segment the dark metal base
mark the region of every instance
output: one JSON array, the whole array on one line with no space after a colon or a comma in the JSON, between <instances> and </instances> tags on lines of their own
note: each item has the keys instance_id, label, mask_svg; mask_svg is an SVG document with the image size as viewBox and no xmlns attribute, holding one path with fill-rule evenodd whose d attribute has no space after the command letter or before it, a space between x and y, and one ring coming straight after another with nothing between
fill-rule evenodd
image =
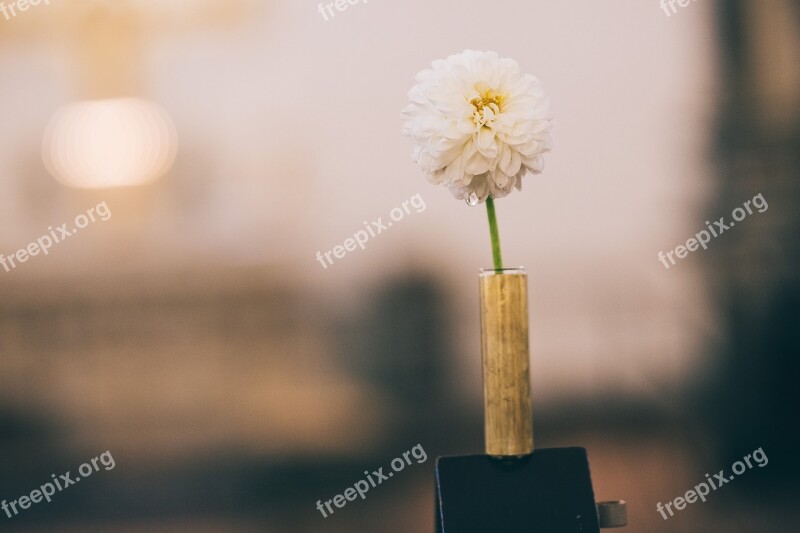
<instances>
[{"instance_id":1,"label":"dark metal base","mask_svg":"<svg viewBox=\"0 0 800 533\"><path fill-rule=\"evenodd\" d=\"M437 458L436 467L436 533L599 533L600 529L591 480L586 449L576 448L537 449L532 455L517 459L496 459L486 455L481 455Z\"/></svg>"}]
</instances>

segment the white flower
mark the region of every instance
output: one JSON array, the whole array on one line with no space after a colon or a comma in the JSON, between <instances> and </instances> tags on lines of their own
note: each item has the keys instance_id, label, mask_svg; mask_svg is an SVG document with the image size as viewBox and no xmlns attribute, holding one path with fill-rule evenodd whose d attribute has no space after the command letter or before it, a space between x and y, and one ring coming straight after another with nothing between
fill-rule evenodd
<instances>
[{"instance_id":1,"label":"white flower","mask_svg":"<svg viewBox=\"0 0 800 533\"><path fill-rule=\"evenodd\" d=\"M444 60L433 61L432 67L417 74L417 84L408 92L411 103L403 111L404 126L403 133L414 140L413 158L427 174L431 182L448 186L454 197L475 203L482 202L490 195L498 199L508 194L515 188L521 189L522 177L529 172L537 174L543 170L543 154L551 149L552 116L549 103L537 78L520 72L519 64L511 59L499 57L496 53L467 50Z\"/></svg>"}]
</instances>

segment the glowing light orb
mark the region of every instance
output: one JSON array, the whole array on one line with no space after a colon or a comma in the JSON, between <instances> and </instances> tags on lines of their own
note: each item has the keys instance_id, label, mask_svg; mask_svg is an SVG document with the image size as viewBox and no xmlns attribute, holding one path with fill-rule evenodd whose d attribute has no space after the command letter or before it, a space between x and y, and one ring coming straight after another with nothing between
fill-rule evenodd
<instances>
[{"instance_id":1,"label":"glowing light orb","mask_svg":"<svg viewBox=\"0 0 800 533\"><path fill-rule=\"evenodd\" d=\"M172 167L177 149L177 136L174 124L167 113L159 106L146 100L131 98L79 102L67 105L55 114L45 132L43 144L43 161L49 172L58 180L68 186L80 188L104 188L134 186L149 183L164 175Z\"/></svg>"}]
</instances>

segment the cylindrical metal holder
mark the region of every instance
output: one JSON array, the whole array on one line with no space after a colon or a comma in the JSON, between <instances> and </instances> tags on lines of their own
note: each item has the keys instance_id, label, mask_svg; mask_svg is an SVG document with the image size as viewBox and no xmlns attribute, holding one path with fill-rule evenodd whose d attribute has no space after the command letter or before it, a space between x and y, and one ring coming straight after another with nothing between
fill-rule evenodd
<instances>
[{"instance_id":1,"label":"cylindrical metal holder","mask_svg":"<svg viewBox=\"0 0 800 533\"><path fill-rule=\"evenodd\" d=\"M502 457L516 457L530 454L533 450L532 416L530 386L527 287L527 275L523 268L508 269L482 269L479 276L480 290L480 307L485 409L485 435L486 453L491 456Z\"/></svg>"}]
</instances>

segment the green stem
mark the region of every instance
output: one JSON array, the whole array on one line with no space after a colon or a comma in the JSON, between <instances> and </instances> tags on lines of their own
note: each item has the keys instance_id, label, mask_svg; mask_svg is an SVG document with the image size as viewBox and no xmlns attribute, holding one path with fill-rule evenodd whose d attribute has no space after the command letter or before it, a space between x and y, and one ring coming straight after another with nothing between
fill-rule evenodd
<instances>
[{"instance_id":1,"label":"green stem","mask_svg":"<svg viewBox=\"0 0 800 533\"><path fill-rule=\"evenodd\" d=\"M494 197L490 196L486 200L486 204L488 217L492 248L493 261L495 270L499 271L503 269L498 228L493 198Z\"/></svg>"}]
</instances>

